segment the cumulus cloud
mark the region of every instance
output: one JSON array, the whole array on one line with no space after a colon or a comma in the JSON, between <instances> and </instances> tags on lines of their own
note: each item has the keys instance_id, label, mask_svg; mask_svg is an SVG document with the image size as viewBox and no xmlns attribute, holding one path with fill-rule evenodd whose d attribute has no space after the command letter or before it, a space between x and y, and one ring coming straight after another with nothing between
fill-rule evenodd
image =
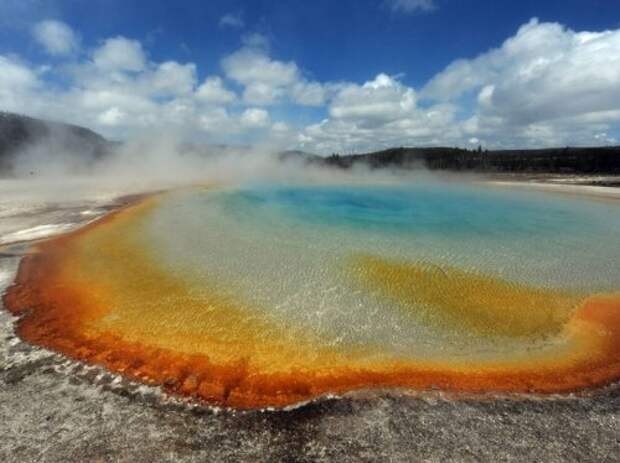
<instances>
[{"instance_id":1,"label":"cumulus cloud","mask_svg":"<svg viewBox=\"0 0 620 463\"><path fill-rule=\"evenodd\" d=\"M323 84L316 82L309 82L304 80L300 80L293 84L290 89L290 94L293 101L298 104L306 106L322 106L328 98L328 88Z\"/></svg>"},{"instance_id":2,"label":"cumulus cloud","mask_svg":"<svg viewBox=\"0 0 620 463\"><path fill-rule=\"evenodd\" d=\"M196 63L183 63L175 61L155 62L149 61L140 42L122 37L115 37L104 41L81 61L50 68L39 68L16 58L0 55L0 109L23 113L85 125L113 138L123 138L147 131L169 131L189 136L206 135L221 143L228 135L241 135L243 128L255 133L261 129L268 131L270 123L267 111L251 108L246 111L229 111L226 106L235 102L235 94L227 89L222 78L216 75L209 76L199 86ZM49 73L55 76L61 75L67 84L66 88L48 84L46 78Z\"/></svg>"},{"instance_id":3,"label":"cumulus cloud","mask_svg":"<svg viewBox=\"0 0 620 463\"><path fill-rule=\"evenodd\" d=\"M152 89L154 94L158 94L164 96L175 96L187 94L193 91L196 84L196 65L192 63L181 64L174 61L168 61L158 65L149 77L150 81L148 84Z\"/></svg>"},{"instance_id":4,"label":"cumulus cloud","mask_svg":"<svg viewBox=\"0 0 620 463\"><path fill-rule=\"evenodd\" d=\"M542 23L534 19L522 27L499 47L472 59L455 61L437 75L422 89L421 96L426 99L444 101L457 101L465 95L474 94L476 103L475 113L463 127L471 133L484 135L487 140L495 135L504 138L512 131L513 143L546 144L567 141L575 142L574 135L586 131L605 131L608 124L620 122L620 30L597 32L575 32L556 23Z\"/></svg>"},{"instance_id":5,"label":"cumulus cloud","mask_svg":"<svg viewBox=\"0 0 620 463\"><path fill-rule=\"evenodd\" d=\"M0 55L0 110L16 111L85 125L110 137L121 138L145 131L172 130L192 138L202 137L218 143L241 141L246 144L268 136L289 147L322 153L363 151L390 146L448 145L498 147L528 147L618 143L620 123L620 31L575 32L558 24L531 20L499 46L475 57L454 61L420 88L409 86L403 78L381 73L362 82L324 82L312 79L295 61L273 57L266 37L256 33L243 36L241 47L221 59L222 74L213 73L203 78L196 63L171 60L159 62L150 59L141 42L120 36L107 38L91 49L65 58L60 53L52 66L39 66L14 55ZM303 126L297 125L307 117L288 116L303 106L314 106L310 122Z\"/></svg>"},{"instance_id":6,"label":"cumulus cloud","mask_svg":"<svg viewBox=\"0 0 620 463\"><path fill-rule=\"evenodd\" d=\"M35 92L40 86L37 74L26 65L13 58L0 55L0 101L2 105L0 109L23 112L24 108L23 104L24 100L28 99L28 95Z\"/></svg>"},{"instance_id":7,"label":"cumulus cloud","mask_svg":"<svg viewBox=\"0 0 620 463\"><path fill-rule=\"evenodd\" d=\"M235 93L226 88L222 79L218 76L211 76L206 78L204 82L198 88L196 92L197 98L208 103L225 104L235 101L236 97Z\"/></svg>"},{"instance_id":8,"label":"cumulus cloud","mask_svg":"<svg viewBox=\"0 0 620 463\"><path fill-rule=\"evenodd\" d=\"M96 66L104 70L111 71L141 71L144 67L146 63L146 57L143 49L141 43L135 40L131 40L121 36L105 40L102 46L95 50L93 57L94 62Z\"/></svg>"},{"instance_id":9,"label":"cumulus cloud","mask_svg":"<svg viewBox=\"0 0 620 463\"><path fill-rule=\"evenodd\" d=\"M66 55L76 51L79 47L79 42L77 37L73 30L66 24L60 21L54 20L44 20L34 25L32 32L35 40L41 44L50 55Z\"/></svg>"},{"instance_id":10,"label":"cumulus cloud","mask_svg":"<svg viewBox=\"0 0 620 463\"><path fill-rule=\"evenodd\" d=\"M369 125L395 120L406 116L414 109L416 98L414 90L403 85L386 74L379 74L375 79L362 85L352 84L345 85L336 95L329 109L330 115L336 118L353 120L357 120Z\"/></svg>"},{"instance_id":11,"label":"cumulus cloud","mask_svg":"<svg viewBox=\"0 0 620 463\"><path fill-rule=\"evenodd\" d=\"M263 53L256 50L248 49L242 49L225 58L222 63L224 70L229 77L243 84L248 84L254 82L262 82L277 86L282 86L287 85L293 82L297 79L298 69L295 63L291 62L284 62L272 60Z\"/></svg>"},{"instance_id":12,"label":"cumulus cloud","mask_svg":"<svg viewBox=\"0 0 620 463\"><path fill-rule=\"evenodd\" d=\"M11 89L18 91L34 87L37 83L37 77L35 73L25 65L16 60L16 59L0 55L0 90L9 93Z\"/></svg>"},{"instance_id":13,"label":"cumulus cloud","mask_svg":"<svg viewBox=\"0 0 620 463\"><path fill-rule=\"evenodd\" d=\"M266 110L258 108L247 108L242 114L240 120L242 125L249 128L257 128L269 126L270 120L269 114Z\"/></svg>"},{"instance_id":14,"label":"cumulus cloud","mask_svg":"<svg viewBox=\"0 0 620 463\"><path fill-rule=\"evenodd\" d=\"M436 9L437 7L435 0L386 0L386 4L395 12L401 12L409 14L420 11L431 11Z\"/></svg>"},{"instance_id":15,"label":"cumulus cloud","mask_svg":"<svg viewBox=\"0 0 620 463\"><path fill-rule=\"evenodd\" d=\"M267 54L264 36L254 34L243 39L245 44L242 48L227 56L220 62L227 77L244 86L243 98L246 103L254 105L271 105L287 99L301 105L315 106L322 105L325 100L325 90L320 83L306 80L295 62L291 61L286 62L273 59Z\"/></svg>"},{"instance_id":16,"label":"cumulus cloud","mask_svg":"<svg viewBox=\"0 0 620 463\"><path fill-rule=\"evenodd\" d=\"M448 104L439 104L424 108L416 106L417 99L415 90L403 84L395 78L384 74L379 74L373 79L361 85L351 83L339 85L329 107L329 118L307 127L297 140L305 147L320 152L346 152L350 150L360 151L391 146L433 144L446 140L454 141L458 136L458 130L449 128L454 124L455 106Z\"/></svg>"},{"instance_id":17,"label":"cumulus cloud","mask_svg":"<svg viewBox=\"0 0 620 463\"><path fill-rule=\"evenodd\" d=\"M244 23L241 12L237 13L228 13L221 17L219 23L220 27L229 27L235 29L240 29L244 27Z\"/></svg>"}]
</instances>

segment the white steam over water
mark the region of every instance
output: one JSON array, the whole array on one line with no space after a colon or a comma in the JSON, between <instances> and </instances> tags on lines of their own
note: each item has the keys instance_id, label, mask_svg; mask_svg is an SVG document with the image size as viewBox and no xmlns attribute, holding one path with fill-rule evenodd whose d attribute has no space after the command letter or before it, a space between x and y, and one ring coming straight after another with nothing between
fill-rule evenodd
<instances>
[{"instance_id":1,"label":"white steam over water","mask_svg":"<svg viewBox=\"0 0 620 463\"><path fill-rule=\"evenodd\" d=\"M347 171L306 164L303 158L292 156L282 161L277 155L285 147L276 145L263 145L252 147L231 147L184 144L177 136L169 134L149 134L118 145L107 154L96 159L88 150L82 152L63 148L63 131L55 130L40 143L23 148L12 160L12 178L0 178L0 244L31 239L39 239L65 231L73 224L80 224L103 213L99 208L112 204L121 196L199 185L219 186L259 182L276 183L305 183L320 184L358 182L391 182L405 175L385 172L379 173L360 168ZM416 178L426 175L418 172Z\"/></svg>"}]
</instances>

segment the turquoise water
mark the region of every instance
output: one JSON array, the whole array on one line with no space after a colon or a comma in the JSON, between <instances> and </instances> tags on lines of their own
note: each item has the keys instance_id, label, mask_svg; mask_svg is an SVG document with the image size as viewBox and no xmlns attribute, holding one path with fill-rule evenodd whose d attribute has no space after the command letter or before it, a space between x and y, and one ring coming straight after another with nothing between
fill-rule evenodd
<instances>
[{"instance_id":1,"label":"turquoise water","mask_svg":"<svg viewBox=\"0 0 620 463\"><path fill-rule=\"evenodd\" d=\"M405 316L390 302L354 285L346 265L348 257L361 254L375 255L408 262L427 262L437 266L448 265L538 287L559 288L591 292L620 290L620 208L614 203L535 193L524 193L472 185L425 182L421 183L367 186L351 185L258 185L224 189L184 192L167 197L144 226L154 251L171 273L216 285L236 299L244 300L262 314L311 330L324 339L326 344L367 345L378 342L396 354L416 351L428 355L450 352L455 355L470 341L460 332L437 332ZM475 340L480 349L497 348Z\"/></svg>"},{"instance_id":2,"label":"turquoise water","mask_svg":"<svg viewBox=\"0 0 620 463\"><path fill-rule=\"evenodd\" d=\"M276 208L282 214L308 223L371 229L377 232L399 232L413 235L420 234L449 234L465 236L477 234L507 238L535 235L541 237L548 235L589 236L607 231L619 232L620 216L607 217L610 212L618 212L612 208L589 202L544 197L540 195L488 190L444 185L423 184L391 187L347 187L341 186L319 187L281 187L261 186L236 192L227 199L230 213L244 214Z\"/></svg>"}]
</instances>

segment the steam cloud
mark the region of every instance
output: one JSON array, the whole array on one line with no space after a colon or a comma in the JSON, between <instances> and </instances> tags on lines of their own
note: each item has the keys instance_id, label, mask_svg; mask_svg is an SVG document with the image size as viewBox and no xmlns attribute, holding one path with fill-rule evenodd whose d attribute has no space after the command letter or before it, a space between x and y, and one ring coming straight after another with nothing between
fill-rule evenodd
<instances>
[{"instance_id":1,"label":"steam cloud","mask_svg":"<svg viewBox=\"0 0 620 463\"><path fill-rule=\"evenodd\" d=\"M251 147L239 147L183 143L181 135L172 133L144 133L128 142L111 144L103 154L92 146L76 143L63 129L57 128L41 140L27 145L14 155L11 165L13 176L21 180L28 180L32 188L40 188L52 194L54 184L71 195L69 185L82 186L76 194L84 195L88 189L126 194L173 188L198 184L226 185L253 182L276 182L317 183L371 181L383 182L413 175L392 171L374 171L358 166L348 170L342 170L317 163L309 163L303 154L283 156L284 147L276 143L267 142ZM419 171L414 175L421 176Z\"/></svg>"}]
</instances>

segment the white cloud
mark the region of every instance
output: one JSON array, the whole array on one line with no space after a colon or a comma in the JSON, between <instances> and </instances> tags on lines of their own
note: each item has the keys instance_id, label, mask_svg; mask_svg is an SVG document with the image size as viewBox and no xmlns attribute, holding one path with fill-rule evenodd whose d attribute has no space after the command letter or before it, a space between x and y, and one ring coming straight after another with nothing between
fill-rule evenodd
<instances>
[{"instance_id":1,"label":"white cloud","mask_svg":"<svg viewBox=\"0 0 620 463\"><path fill-rule=\"evenodd\" d=\"M93 55L94 62L96 66L104 70L111 71L140 71L145 68L146 58L141 43L135 40L131 40L121 36L105 40L102 46L95 51Z\"/></svg>"},{"instance_id":2,"label":"white cloud","mask_svg":"<svg viewBox=\"0 0 620 463\"><path fill-rule=\"evenodd\" d=\"M336 152L362 151L392 146L411 145L435 145L444 140L455 141L461 134L454 124L455 106L447 104L440 104L424 108L417 107L415 91L394 78L384 74L379 74L372 80L360 85L351 83L339 85L329 107L329 118L307 127L299 137L299 141L307 149L323 153Z\"/></svg>"},{"instance_id":3,"label":"white cloud","mask_svg":"<svg viewBox=\"0 0 620 463\"><path fill-rule=\"evenodd\" d=\"M187 94L193 91L196 84L196 66L192 63L181 64L174 61L168 61L158 65L155 71L150 75L149 84L155 93L165 96Z\"/></svg>"},{"instance_id":4,"label":"white cloud","mask_svg":"<svg viewBox=\"0 0 620 463\"><path fill-rule=\"evenodd\" d=\"M342 88L334 98L329 109L330 115L335 118L357 120L366 125L373 125L377 123L392 121L407 116L415 108L416 98L414 90L403 85L386 74L379 74L375 79L362 85L350 84Z\"/></svg>"},{"instance_id":5,"label":"white cloud","mask_svg":"<svg viewBox=\"0 0 620 463\"><path fill-rule=\"evenodd\" d=\"M236 29L244 28L244 23L241 12L238 13L228 13L221 17L219 23L220 27L228 27Z\"/></svg>"},{"instance_id":6,"label":"white cloud","mask_svg":"<svg viewBox=\"0 0 620 463\"><path fill-rule=\"evenodd\" d=\"M289 131L290 130L289 126L285 123L281 121L277 121L279 122L275 122L272 126L272 131L280 133L285 133Z\"/></svg>"},{"instance_id":7,"label":"white cloud","mask_svg":"<svg viewBox=\"0 0 620 463\"><path fill-rule=\"evenodd\" d=\"M247 84L243 93L243 99L247 104L262 105L270 105L280 101L285 93L283 88L281 87L262 82L252 82Z\"/></svg>"},{"instance_id":8,"label":"white cloud","mask_svg":"<svg viewBox=\"0 0 620 463\"><path fill-rule=\"evenodd\" d=\"M406 13L408 14L420 11L431 11L436 9L437 7L435 0L386 0L386 3L393 11Z\"/></svg>"},{"instance_id":9,"label":"white cloud","mask_svg":"<svg viewBox=\"0 0 620 463\"><path fill-rule=\"evenodd\" d=\"M54 55L66 55L78 50L79 46L78 38L71 28L65 23L55 20L44 20L36 24L32 30L34 38L42 45L49 54Z\"/></svg>"},{"instance_id":10,"label":"white cloud","mask_svg":"<svg viewBox=\"0 0 620 463\"><path fill-rule=\"evenodd\" d=\"M543 23L533 20L522 27L498 49L491 50L472 60L457 60L436 76L419 92L386 75L380 75L363 85L348 83L339 86L329 106L329 118L307 127L299 136L300 144L321 152L360 150L398 145L455 145L466 146L473 141L496 147L553 146L612 143L619 128L620 118L620 31L588 32L574 32L554 23Z\"/></svg>"},{"instance_id":11,"label":"white cloud","mask_svg":"<svg viewBox=\"0 0 620 463\"><path fill-rule=\"evenodd\" d=\"M211 76L206 78L202 85L197 89L196 94L197 98L208 103L221 104L226 104L232 102L236 99L235 93L225 88L223 81L219 76Z\"/></svg>"},{"instance_id":12,"label":"white cloud","mask_svg":"<svg viewBox=\"0 0 620 463\"><path fill-rule=\"evenodd\" d=\"M227 134L239 132L239 126L238 121L232 118L231 117L226 109L221 107L217 107L213 108L209 108L203 109L198 112L198 117L199 129L209 134Z\"/></svg>"},{"instance_id":13,"label":"white cloud","mask_svg":"<svg viewBox=\"0 0 620 463\"><path fill-rule=\"evenodd\" d=\"M13 58L0 55L0 110L5 110L14 111L22 113L31 110L29 105L25 105L24 101L30 99L29 95L36 92L39 89L40 85L36 72L32 70L26 65ZM32 101L34 107L36 102Z\"/></svg>"},{"instance_id":14,"label":"white cloud","mask_svg":"<svg viewBox=\"0 0 620 463\"><path fill-rule=\"evenodd\" d=\"M407 85L403 78L381 73L365 82L321 82L310 79L296 62L272 58L266 38L259 34L244 35L242 48L221 59L224 76L210 75L199 83L197 64L173 61L157 62L148 59L142 43L122 37L107 38L89 56L78 55L69 63L42 67L11 55L0 56L0 110L9 110L86 125L116 139L144 130L172 130L217 141L241 140L245 143L266 136L319 153L362 151L391 146L450 145L496 147L602 144L619 142L620 122L620 30L596 32L574 32L554 23L540 23L535 20L524 25L500 46L473 58L454 61L419 90ZM295 113L295 105L325 107L288 118L282 116ZM272 123L269 111L260 106L282 104L277 109L278 121ZM296 126L308 114L320 114L304 128ZM240 87L240 97L232 90ZM53 84L62 79L64 86Z\"/></svg>"},{"instance_id":15,"label":"white cloud","mask_svg":"<svg viewBox=\"0 0 620 463\"><path fill-rule=\"evenodd\" d=\"M300 105L316 106L325 103L325 90L320 83L308 81L303 77L296 63L292 61L286 62L272 59L260 45L260 41L253 39L246 42L247 45L223 59L221 64L227 77L244 86L243 98L246 103L256 105L271 105L282 101L287 98Z\"/></svg>"},{"instance_id":16,"label":"white cloud","mask_svg":"<svg viewBox=\"0 0 620 463\"><path fill-rule=\"evenodd\" d=\"M296 83L291 87L291 96L294 102L306 106L321 106L326 102L328 90L325 86L317 82L309 82L304 80Z\"/></svg>"},{"instance_id":17,"label":"white cloud","mask_svg":"<svg viewBox=\"0 0 620 463\"><path fill-rule=\"evenodd\" d=\"M101 124L109 126L116 126L120 125L126 121L126 114L121 110L117 107L114 106L104 111L98 116L98 120Z\"/></svg>"},{"instance_id":18,"label":"white cloud","mask_svg":"<svg viewBox=\"0 0 620 463\"><path fill-rule=\"evenodd\" d=\"M241 124L245 127L252 128L259 128L268 126L270 122L269 114L266 110L258 108L247 108L242 114L240 120Z\"/></svg>"},{"instance_id":19,"label":"white cloud","mask_svg":"<svg viewBox=\"0 0 620 463\"><path fill-rule=\"evenodd\" d=\"M434 77L422 90L421 97L432 100L458 101L461 96L473 93L476 97L475 113L465 126L472 133L485 135L485 139L500 138L508 144L544 144L578 142L574 136L582 137L584 132L605 131L608 124L620 122L620 30L597 32L575 32L556 23L541 23L533 19L499 47L470 60L458 60Z\"/></svg>"},{"instance_id":20,"label":"white cloud","mask_svg":"<svg viewBox=\"0 0 620 463\"><path fill-rule=\"evenodd\" d=\"M262 40L250 38L254 37L265 38L261 35L253 34L245 39L245 46L224 58L221 63L223 69L227 77L244 86L243 99L246 103L253 105L269 105L280 101L286 94L288 88L300 79L298 67L294 62L284 62L271 59L265 52Z\"/></svg>"},{"instance_id":21,"label":"white cloud","mask_svg":"<svg viewBox=\"0 0 620 463\"><path fill-rule=\"evenodd\" d=\"M354 120L349 119L329 118L306 127L299 135L300 144L306 149L320 153L342 152L360 152L396 146L416 146L453 145L459 143L462 139L462 133L454 119L455 113L455 108L447 105L425 109L417 109L404 117L378 124L374 122L369 124L364 119Z\"/></svg>"},{"instance_id":22,"label":"white cloud","mask_svg":"<svg viewBox=\"0 0 620 463\"><path fill-rule=\"evenodd\" d=\"M269 113L251 110L231 116L224 106L234 101L234 94L225 88L223 81L219 76L210 76L198 87L196 64L171 61L159 63L147 62L140 43L123 39L122 44L116 39L110 39L100 48L94 51L92 61L87 59L72 65L64 65L48 70L41 70L12 58L0 56L0 110L7 110L76 123L92 128L111 138L122 138L143 130L159 130L208 135L220 140L230 134L240 134L244 128L254 132L269 125ZM67 89L46 84L43 72L54 74L62 73L69 84ZM109 53L130 49L130 53Z\"/></svg>"},{"instance_id":23,"label":"white cloud","mask_svg":"<svg viewBox=\"0 0 620 463\"><path fill-rule=\"evenodd\" d=\"M12 90L19 91L34 87L37 83L37 76L30 68L14 59L0 55L0 92L4 91L4 92L8 93Z\"/></svg>"},{"instance_id":24,"label":"white cloud","mask_svg":"<svg viewBox=\"0 0 620 463\"><path fill-rule=\"evenodd\" d=\"M298 79L299 70L294 62L284 62L272 60L266 55L260 51L249 48L244 48L226 57L222 62L223 69L228 77L242 84L249 84L257 82L268 84L274 86L283 86L290 85Z\"/></svg>"}]
</instances>

